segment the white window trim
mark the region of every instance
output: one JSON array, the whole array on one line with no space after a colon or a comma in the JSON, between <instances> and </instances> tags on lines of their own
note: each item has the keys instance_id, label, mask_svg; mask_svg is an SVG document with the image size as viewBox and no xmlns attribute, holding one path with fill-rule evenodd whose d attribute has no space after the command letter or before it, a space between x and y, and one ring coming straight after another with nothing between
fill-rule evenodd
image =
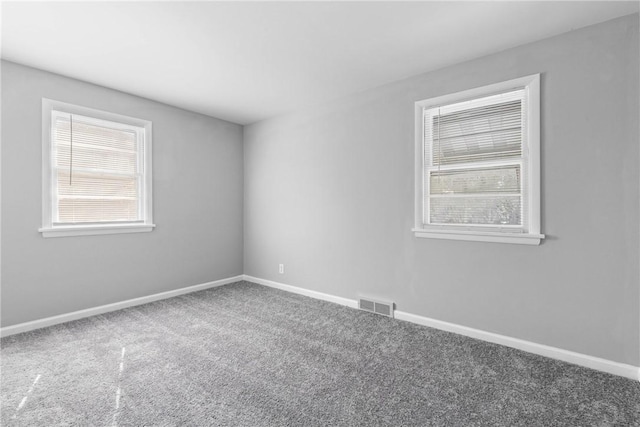
<instances>
[{"instance_id":1,"label":"white window trim","mask_svg":"<svg viewBox=\"0 0 640 427\"><path fill-rule=\"evenodd\" d=\"M534 245L539 245L544 236L540 231L540 74L535 74L507 81L420 101L415 103L415 225L412 231L418 238L444 239ZM429 108L468 100L520 88L525 88L528 97L527 120L528 124L536 124L527 126L527 145L523 149L528 150L527 155L529 163L527 181L529 185L527 194L528 220L528 230L523 233L519 228L516 233L510 228L472 227L464 225L450 226L424 226L423 219L425 198L423 189L424 154L424 141L423 110Z\"/></svg>"},{"instance_id":2,"label":"white window trim","mask_svg":"<svg viewBox=\"0 0 640 427\"><path fill-rule=\"evenodd\" d=\"M152 231L154 227L152 213L152 125L151 121L126 116L95 109L43 98L42 103L42 227L38 230L45 238L58 237L129 233ZM52 110L62 111L73 114L144 128L145 134L143 162L146 175L143 200L144 220L140 222L131 222L96 224L68 224L54 225L53 218L52 169L51 148Z\"/></svg>"}]
</instances>

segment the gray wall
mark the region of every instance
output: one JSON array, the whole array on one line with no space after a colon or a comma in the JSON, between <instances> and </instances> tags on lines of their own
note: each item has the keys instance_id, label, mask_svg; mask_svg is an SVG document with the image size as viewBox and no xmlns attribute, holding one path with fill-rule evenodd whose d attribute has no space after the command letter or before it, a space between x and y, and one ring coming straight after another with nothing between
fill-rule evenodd
<instances>
[{"instance_id":1,"label":"gray wall","mask_svg":"<svg viewBox=\"0 0 640 427\"><path fill-rule=\"evenodd\" d=\"M633 365L640 365L639 224L638 15L632 15L377 88L335 102L245 127L244 151L245 167L245 274L349 298L363 294L394 300L399 310ZM412 235L414 182L414 101L542 72L542 230L549 237L537 247L504 244L418 239ZM285 275L278 274L278 263L285 263Z\"/></svg>"},{"instance_id":2,"label":"gray wall","mask_svg":"<svg viewBox=\"0 0 640 427\"><path fill-rule=\"evenodd\" d=\"M242 127L234 124L68 78L8 62L2 62L2 311L1 323L5 326L188 286L242 274L243 176ZM53 238L44 239L37 230L41 225L41 101L43 97L150 120L153 124L153 197L155 230L149 233Z\"/></svg>"}]
</instances>

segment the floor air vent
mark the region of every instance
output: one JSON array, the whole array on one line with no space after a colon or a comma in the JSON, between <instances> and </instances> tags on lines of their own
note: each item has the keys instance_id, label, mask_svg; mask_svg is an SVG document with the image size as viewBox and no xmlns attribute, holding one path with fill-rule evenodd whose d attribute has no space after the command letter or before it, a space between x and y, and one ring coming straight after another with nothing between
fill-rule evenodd
<instances>
[{"instance_id":1,"label":"floor air vent","mask_svg":"<svg viewBox=\"0 0 640 427\"><path fill-rule=\"evenodd\" d=\"M360 298L359 301L359 309L373 313L382 315L393 318L394 317L393 306L393 302L383 302L370 299Z\"/></svg>"}]
</instances>

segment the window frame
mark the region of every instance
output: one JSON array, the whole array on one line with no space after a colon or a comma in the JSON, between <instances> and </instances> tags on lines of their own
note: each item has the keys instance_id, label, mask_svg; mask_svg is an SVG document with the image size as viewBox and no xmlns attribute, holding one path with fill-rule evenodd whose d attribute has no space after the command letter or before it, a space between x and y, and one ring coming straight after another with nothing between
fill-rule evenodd
<instances>
[{"instance_id":1,"label":"window frame","mask_svg":"<svg viewBox=\"0 0 640 427\"><path fill-rule=\"evenodd\" d=\"M538 245L545 236L540 231L540 73L523 77L415 102L415 220L412 232L419 238L424 238ZM485 97L518 89L525 89L527 134L522 147L522 157L508 162L513 163L520 162L523 173L523 207L526 211L527 223L517 227L511 226L471 225L462 224L450 225L437 225L425 224L428 206L428 200L425 174L429 170L425 159L424 110L436 107ZM457 166L461 168L471 167L472 163L463 163Z\"/></svg>"},{"instance_id":2,"label":"window frame","mask_svg":"<svg viewBox=\"0 0 640 427\"><path fill-rule=\"evenodd\" d=\"M154 227L152 212L152 122L150 121L50 99L42 98L42 227L37 230L46 238L91 235L150 232ZM106 121L114 123L128 129L133 127L137 129L138 138L142 138L143 150L143 155L137 159L143 170L142 176L144 182L141 186L141 196L138 202L142 211L142 219L134 222L129 221L81 223L53 223L54 211L57 200L55 193L53 173L55 169L53 164L52 137L53 115L54 111L82 116L98 121Z\"/></svg>"}]
</instances>

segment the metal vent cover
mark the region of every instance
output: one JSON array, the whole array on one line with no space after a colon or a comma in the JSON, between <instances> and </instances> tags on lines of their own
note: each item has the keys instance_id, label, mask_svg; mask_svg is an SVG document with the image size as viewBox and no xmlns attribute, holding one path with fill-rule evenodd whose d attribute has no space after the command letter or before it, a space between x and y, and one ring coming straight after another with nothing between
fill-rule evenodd
<instances>
[{"instance_id":1,"label":"metal vent cover","mask_svg":"<svg viewBox=\"0 0 640 427\"><path fill-rule=\"evenodd\" d=\"M368 298L359 298L358 305L359 309L384 316L394 318L394 309L393 311L394 303L392 302L386 302L372 299Z\"/></svg>"}]
</instances>

